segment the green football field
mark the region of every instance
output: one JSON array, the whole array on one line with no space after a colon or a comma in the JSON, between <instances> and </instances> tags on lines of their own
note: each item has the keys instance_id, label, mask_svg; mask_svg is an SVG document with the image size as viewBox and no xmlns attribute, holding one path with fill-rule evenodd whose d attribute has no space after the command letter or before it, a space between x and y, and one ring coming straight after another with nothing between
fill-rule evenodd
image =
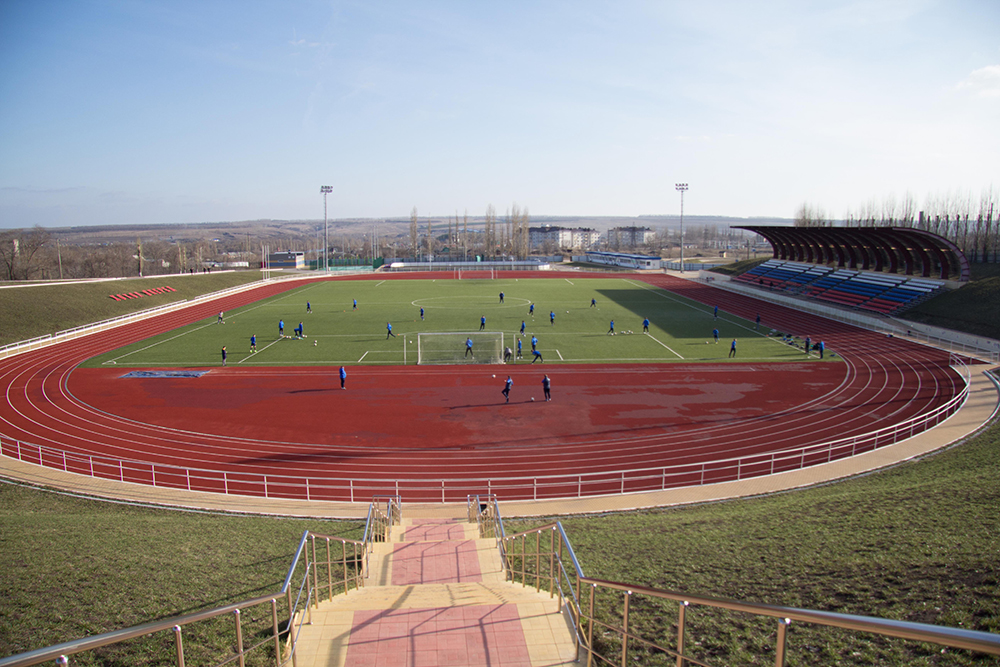
<instances>
[{"instance_id":1,"label":"green football field","mask_svg":"<svg viewBox=\"0 0 1000 667\"><path fill-rule=\"evenodd\" d=\"M479 332L482 316L486 318L485 332L503 332L504 345L514 349L521 322L525 320L524 363L531 363L530 338L535 335L545 363L642 363L727 361L731 339L738 338L738 358L732 361L804 361L803 352L753 329L755 324L720 311L718 322L713 320L711 308L630 278L572 280L511 278L494 280L365 280L317 282L226 313L221 325L215 316L91 359L87 367L111 363L128 367L193 367L221 365L221 346L227 346L229 366L384 364L415 364L417 360L417 334L439 332ZM457 362L462 363L465 336L454 336ZM302 322L305 338L297 339L292 331ZM256 334L257 353L250 353L250 337ZM647 336L642 333L642 319L651 321ZM284 319L284 338L278 335L278 321ZM719 344L713 343L712 329L720 330ZM395 337L387 337L386 323L391 323ZM616 336L608 335L611 320L615 322ZM532 302L535 306L534 318L528 314ZM501 290L506 295L503 305L498 298Z\"/></svg>"}]
</instances>

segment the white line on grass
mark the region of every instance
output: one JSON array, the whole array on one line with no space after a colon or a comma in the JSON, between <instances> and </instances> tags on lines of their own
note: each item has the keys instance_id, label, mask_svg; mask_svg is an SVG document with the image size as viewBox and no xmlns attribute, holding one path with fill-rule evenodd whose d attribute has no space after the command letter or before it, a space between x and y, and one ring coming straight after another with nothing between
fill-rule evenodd
<instances>
[{"instance_id":1,"label":"white line on grass","mask_svg":"<svg viewBox=\"0 0 1000 667\"><path fill-rule=\"evenodd\" d=\"M662 342L657 339L647 332L648 333L644 334L653 340L681 359L684 359L684 357L668 346Z\"/></svg>"},{"instance_id":2,"label":"white line on grass","mask_svg":"<svg viewBox=\"0 0 1000 667\"><path fill-rule=\"evenodd\" d=\"M698 307L688 303L682 300L663 293L664 288L658 288L644 283L640 283L629 280L625 280L625 282L644 289L656 295L674 302L691 308L700 312L710 312L710 308L705 311ZM755 333L761 337L784 345L780 339L764 335L760 331L756 331L747 325L740 324L724 317L723 321L743 329L750 333Z\"/></svg>"},{"instance_id":3,"label":"white line on grass","mask_svg":"<svg viewBox=\"0 0 1000 667\"><path fill-rule=\"evenodd\" d=\"M368 351L367 351L357 360L359 361L355 363L361 363L367 355L368 353Z\"/></svg>"},{"instance_id":4,"label":"white line on grass","mask_svg":"<svg viewBox=\"0 0 1000 667\"><path fill-rule=\"evenodd\" d=\"M377 287L379 286L385 282L387 281L383 280L379 282L373 287Z\"/></svg>"},{"instance_id":5,"label":"white line on grass","mask_svg":"<svg viewBox=\"0 0 1000 667\"><path fill-rule=\"evenodd\" d=\"M241 364L245 361L252 358L256 357L256 355L272 346L282 339L277 339L261 348L258 352L249 354L241 360L236 363Z\"/></svg>"},{"instance_id":6,"label":"white line on grass","mask_svg":"<svg viewBox=\"0 0 1000 667\"><path fill-rule=\"evenodd\" d=\"M184 336L206 327L215 325L215 322L203 325L192 330L191 331L183 332L171 337L127 353L108 361L113 361L117 364L117 360L122 359L126 357L152 348L165 343Z\"/></svg>"},{"instance_id":7,"label":"white line on grass","mask_svg":"<svg viewBox=\"0 0 1000 667\"><path fill-rule=\"evenodd\" d=\"M574 285L574 283L568 279L563 279L571 285Z\"/></svg>"},{"instance_id":8,"label":"white line on grass","mask_svg":"<svg viewBox=\"0 0 1000 667\"><path fill-rule=\"evenodd\" d=\"M556 352L559 357L561 361L565 361L564 360L559 350L557 349L556 348Z\"/></svg>"}]
</instances>

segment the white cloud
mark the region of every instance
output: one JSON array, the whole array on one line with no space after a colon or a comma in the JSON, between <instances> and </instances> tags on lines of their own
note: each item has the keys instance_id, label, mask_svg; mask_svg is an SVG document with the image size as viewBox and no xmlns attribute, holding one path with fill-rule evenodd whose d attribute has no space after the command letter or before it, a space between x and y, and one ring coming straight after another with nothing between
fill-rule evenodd
<instances>
[{"instance_id":1,"label":"white cloud","mask_svg":"<svg viewBox=\"0 0 1000 667\"><path fill-rule=\"evenodd\" d=\"M962 81L955 86L956 90L969 92L973 97L982 98L1000 98L1000 65L991 65L973 71Z\"/></svg>"}]
</instances>

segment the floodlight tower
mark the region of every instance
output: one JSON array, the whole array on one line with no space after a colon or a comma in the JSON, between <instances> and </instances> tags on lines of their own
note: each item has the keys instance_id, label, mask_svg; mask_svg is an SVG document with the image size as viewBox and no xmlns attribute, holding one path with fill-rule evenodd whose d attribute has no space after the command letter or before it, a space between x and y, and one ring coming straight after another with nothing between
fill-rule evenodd
<instances>
[{"instance_id":1,"label":"floodlight tower","mask_svg":"<svg viewBox=\"0 0 1000 667\"><path fill-rule=\"evenodd\" d=\"M681 196L680 223L680 271L684 273L684 238L683 215L683 204L684 192L688 190L688 183L677 183L675 186L676 190L680 192Z\"/></svg>"},{"instance_id":2,"label":"floodlight tower","mask_svg":"<svg viewBox=\"0 0 1000 667\"><path fill-rule=\"evenodd\" d=\"M324 251L323 255L324 261L324 271L328 272L329 268L328 259L328 250L329 246L328 237L327 206L327 195L333 191L332 186L326 185L322 185L320 191L324 199Z\"/></svg>"}]
</instances>

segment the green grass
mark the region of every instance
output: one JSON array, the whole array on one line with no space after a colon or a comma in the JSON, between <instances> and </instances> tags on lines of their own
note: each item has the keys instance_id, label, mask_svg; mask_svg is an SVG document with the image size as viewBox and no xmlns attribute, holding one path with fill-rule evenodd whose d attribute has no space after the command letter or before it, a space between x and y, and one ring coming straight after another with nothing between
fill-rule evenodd
<instances>
[{"instance_id":1,"label":"green grass","mask_svg":"<svg viewBox=\"0 0 1000 667\"><path fill-rule=\"evenodd\" d=\"M278 592L305 528L358 539L364 524L181 512L89 500L0 483L0 551L4 560L4 576L0 578L0 657L75 639ZM134 653L169 659L173 638L168 632L89 653L72 664L135 664ZM224 623L209 623L192 629L211 650L222 651L234 640L231 618ZM269 625L271 611L262 607L247 615L247 636Z\"/></svg>"},{"instance_id":2,"label":"green grass","mask_svg":"<svg viewBox=\"0 0 1000 667\"><path fill-rule=\"evenodd\" d=\"M915 307L904 312L901 317L907 320L965 332L974 335L1000 339L1000 264L973 264L973 280L957 290L946 292Z\"/></svg>"},{"instance_id":3,"label":"green grass","mask_svg":"<svg viewBox=\"0 0 1000 667\"><path fill-rule=\"evenodd\" d=\"M728 264L710 269L711 272L727 275L739 275L767 261L770 258L755 258L753 259L736 261Z\"/></svg>"},{"instance_id":4,"label":"green grass","mask_svg":"<svg viewBox=\"0 0 1000 667\"><path fill-rule=\"evenodd\" d=\"M227 346L230 366L381 364L411 364L417 361L416 333L430 332L478 332L481 317L486 316L486 331L504 332L506 346L515 347L515 335L524 319L528 338L536 334L546 363L608 363L617 362L728 361L729 341L738 337L739 358L733 361L802 361L802 352L767 336L766 323L756 332L753 323L722 312L716 323L711 308L629 278L600 279L331 281L311 284L226 313L224 326L213 316L194 324L109 352L87 363L94 366L112 362L123 367L212 366L221 363L220 349ZM724 344L705 346L717 326ZM297 323L304 322L305 340L291 338ZM651 324L648 336L642 335L642 320L648 316ZM278 338L278 319L284 319L286 338ZM257 353L249 352L250 335L257 335ZM461 359L464 336L456 340L456 353ZM395 338L386 338L386 323L391 321ZM607 336L611 319L615 321L616 337ZM505 304L499 304L499 291L505 291ZM531 303L535 304L535 317L527 315ZM312 314L306 314L306 301L311 302ZM425 320L420 320L419 307L425 308ZM550 323L549 312L555 312L555 325ZM352 310L353 298L358 300L359 309ZM531 349L525 340L526 358Z\"/></svg>"},{"instance_id":5,"label":"green grass","mask_svg":"<svg viewBox=\"0 0 1000 667\"><path fill-rule=\"evenodd\" d=\"M261 279L259 270L107 281L75 284L52 284L0 288L0 320L4 323L0 333L0 346L135 312L191 298ZM108 296L162 286L171 286L177 291L116 302Z\"/></svg>"},{"instance_id":6,"label":"green grass","mask_svg":"<svg viewBox=\"0 0 1000 667\"><path fill-rule=\"evenodd\" d=\"M874 616L1000 633L1000 487L997 483L1000 425L995 425L968 442L927 459L858 478L801 491L699 506L600 516L561 519L586 575L664 589L772 604ZM911 642L870 640L859 635L793 623L790 633L790 664L939 665L997 664L997 659L955 650L944 652ZM712 664L772 664L773 652L751 655L747 647L773 646L774 623L751 623L745 615L711 613L692 607L688 642L698 642L695 653ZM657 613L657 603L635 596L631 622L644 636L664 638L677 615L674 603ZM526 529L540 522L507 521L508 532ZM649 657L638 664L668 664Z\"/></svg>"}]
</instances>

